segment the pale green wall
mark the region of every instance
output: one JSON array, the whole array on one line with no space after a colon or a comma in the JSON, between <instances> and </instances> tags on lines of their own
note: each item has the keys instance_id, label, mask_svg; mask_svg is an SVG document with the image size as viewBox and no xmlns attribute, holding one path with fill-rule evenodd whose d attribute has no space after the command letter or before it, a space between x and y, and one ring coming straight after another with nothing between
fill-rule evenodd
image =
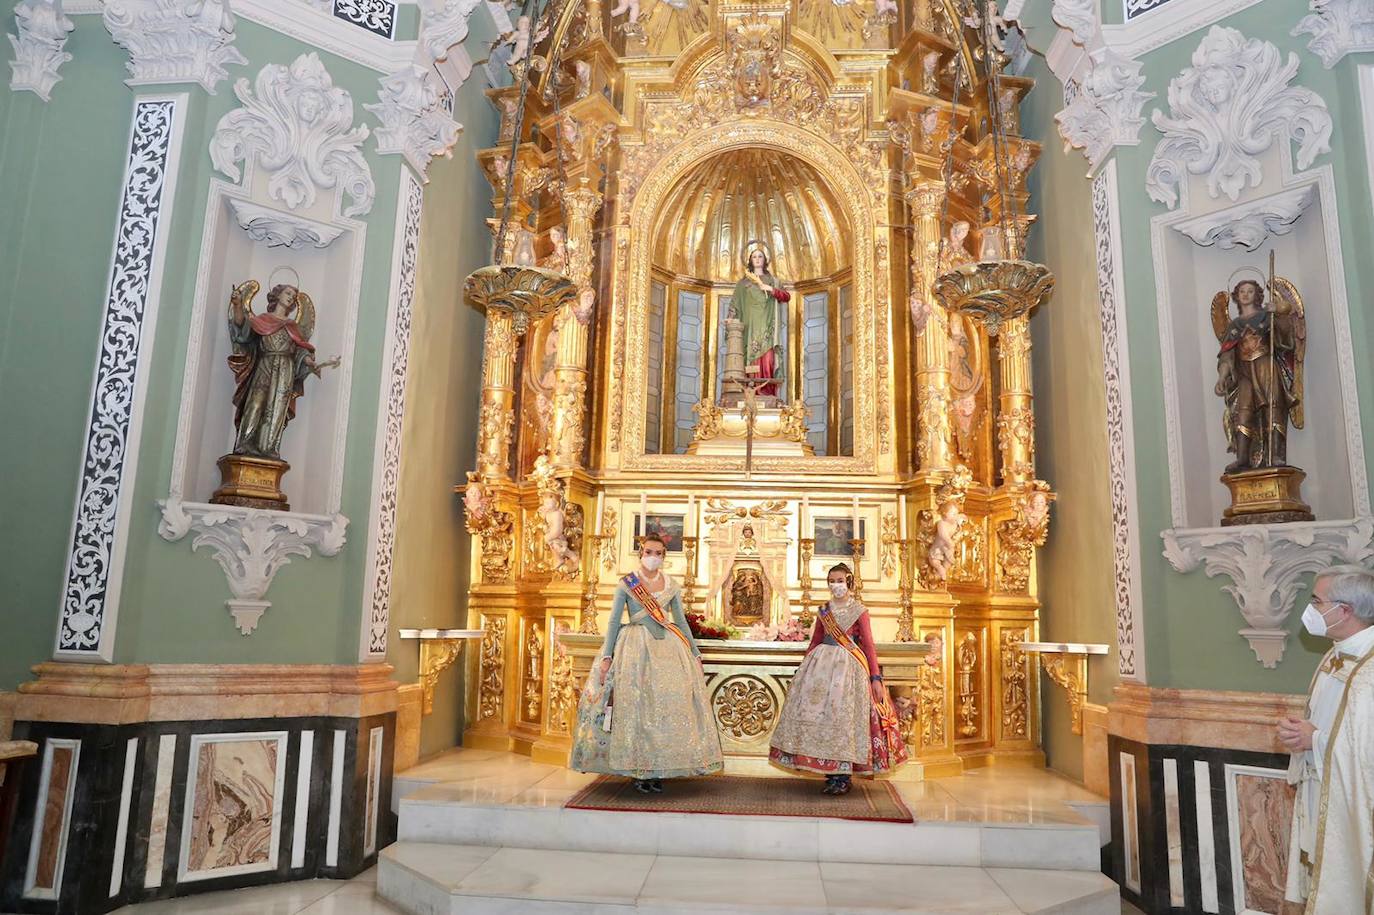
<instances>
[{"instance_id":1,"label":"pale green wall","mask_svg":"<svg viewBox=\"0 0 1374 915\"><path fill-rule=\"evenodd\" d=\"M418 648L414 642L401 642L396 633L397 628L465 628L469 545L460 500L451 490L474 465L484 323L482 315L462 301L464 276L489 259L489 233L483 220L490 213L491 189L475 160L476 151L495 144L498 117L482 91L486 84L479 69L459 91L454 117L465 126L451 159L432 162L425 194L406 400L399 489L388 660L396 667L395 678L404 682L418 679ZM440 676L433 713L423 719L420 755L427 756L458 744L463 728L463 661ZM475 15L472 43L485 38L486 14Z\"/></svg>"},{"instance_id":2,"label":"pale green wall","mask_svg":"<svg viewBox=\"0 0 1374 915\"><path fill-rule=\"evenodd\" d=\"M355 343L341 512L350 519L346 546L337 556L294 559L277 573L267 597L273 603L250 638L240 636L223 603L230 594L222 571L207 550L192 554L189 537L171 544L157 535L158 501L168 494L208 184L215 174L207 148L219 117L239 105L227 80L214 96L193 92L165 277L145 419L116 644L115 661L229 663L353 663L357 662L374 446L398 184L402 162L398 156L377 156L372 138L363 145L376 185L376 199L366 219L366 247ZM252 77L267 63L288 64L308 49L296 41L239 18L236 45L250 63L231 72L231 78ZM376 99L378 73L324 52L318 52L335 83L353 95L356 124L373 122L361 106ZM329 320L329 303L321 303L321 320ZM187 493L189 500L205 500L209 493ZM230 380L226 375L221 396L230 397Z\"/></svg>"},{"instance_id":3,"label":"pale green wall","mask_svg":"<svg viewBox=\"0 0 1374 915\"><path fill-rule=\"evenodd\" d=\"M0 690L28 679L28 667L51 656L119 194L134 94L125 84L127 54L113 43L98 16L78 16L67 49L74 54L47 105L29 93L0 92L0 341L0 427L11 431L0 446L0 615ZM215 174L206 149L219 117L238 105L231 84L271 63L287 64L310 48L240 17L235 45L248 59L209 95L197 86L141 87L140 92L186 92L189 103L156 326L115 647L117 662L354 663L357 658L381 369L401 157L376 155L374 138L363 146L378 189L367 232L353 369L342 512L351 519L346 548L336 557L296 558L278 573L268 595L273 604L250 639L238 634L224 605L229 588L210 552L192 553L190 538L171 544L157 536L158 501L168 490L208 185ZM479 72L461 89L457 117L468 125L451 161L439 160L427 203L415 364L423 373L412 401L440 424L407 425L413 452L431 476L411 481L415 497L403 503L402 543L414 544L416 524L437 525L437 515L406 521L427 492L447 521L428 563L445 575L435 604L459 620L455 604L465 585L438 557L464 555L450 488L472 450L471 413L476 406L456 374L432 391L424 379L457 366L472 364L473 318L456 300L458 282L486 253L480 231L488 194L472 159L472 149L489 142L495 130ZM380 73L318 51L335 82L353 95L356 123L377 124L361 106L375 100ZM426 574L412 567L399 592L404 623ZM460 728L454 699L448 741ZM477 32L490 27L482 13L473 19ZM434 403L441 390L453 403Z\"/></svg>"},{"instance_id":4,"label":"pale green wall","mask_svg":"<svg viewBox=\"0 0 1374 915\"><path fill-rule=\"evenodd\" d=\"M1141 134L1141 146L1118 149L1132 382L1132 405L1136 446L1148 675L1151 686L1291 692L1304 692L1323 645L1307 637L1290 639L1283 661L1276 670L1264 669L1236 630L1246 625L1232 598L1220 590L1227 578L1208 579L1202 570L1181 576L1163 558L1159 532L1171 526L1158 328L1148 219L1166 209L1148 200L1144 188L1145 171L1160 133L1147 123ZM1307 0L1269 0L1218 23L1298 54L1300 67L1293 83L1313 90L1326 101L1335 123L1331 154L1317 158L1316 165L1332 164L1336 184L1353 335L1358 350L1374 336L1374 324L1364 304L1374 290L1374 264L1367 254L1372 218L1355 78L1355 64L1369 55L1349 55L1329 72L1306 47L1307 37L1290 37L1289 31L1308 10ZM1167 108L1167 82L1185 68L1206 31L1202 30L1144 56L1145 88L1159 94L1145 109ZM1309 403L1307 435L1326 436L1333 447L1344 447L1339 413L1326 413L1321 404ZM1374 365L1357 356L1356 367L1364 428L1374 427ZM1297 612L1288 619L1291 631L1301 630ZM1329 354L1309 351L1309 358L1330 358Z\"/></svg>"},{"instance_id":5,"label":"pale green wall","mask_svg":"<svg viewBox=\"0 0 1374 915\"><path fill-rule=\"evenodd\" d=\"M1091 188L1083 157L1076 151L1067 152L1049 137L1029 183L1033 208L1041 217L1030 238L1030 256L1052 268L1057 282L1051 299L1032 318L1037 466L1059 495L1052 512L1051 535L1038 560L1039 592L1043 604L1041 634L1046 640L1108 643L1113 653L1090 661L1090 700L1105 703L1117 681L1111 512L1107 458L1106 412L1094 236L1091 226ZM1081 738L1072 734L1064 692L1042 675L1043 743L1049 766L1082 778ZM1021 112L1025 129L1040 135L1062 107L1062 88L1042 60L1036 57L1028 73L1037 82Z\"/></svg>"},{"instance_id":6,"label":"pale green wall","mask_svg":"<svg viewBox=\"0 0 1374 915\"><path fill-rule=\"evenodd\" d=\"M83 445L132 111L131 92L122 84L126 54L113 43L97 17L82 16L65 47L75 58L64 65L49 104L29 92L14 93L0 83L0 431L0 635L0 691L28 679L30 665L51 658ZM0 32L13 29L8 10L0 19Z\"/></svg>"}]
</instances>

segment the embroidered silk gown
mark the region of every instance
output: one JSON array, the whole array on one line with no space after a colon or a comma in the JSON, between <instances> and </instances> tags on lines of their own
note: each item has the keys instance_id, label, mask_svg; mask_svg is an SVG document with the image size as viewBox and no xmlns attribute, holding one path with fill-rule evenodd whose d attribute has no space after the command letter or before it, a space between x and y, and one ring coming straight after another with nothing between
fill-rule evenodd
<instances>
[{"instance_id":1,"label":"embroidered silk gown","mask_svg":"<svg viewBox=\"0 0 1374 915\"><path fill-rule=\"evenodd\" d=\"M850 597L829 604L838 626L859 647L869 662L868 671L852 654L833 639L818 619L808 650L792 682L771 741L770 761L785 768L829 775L887 771L906 761L906 750L899 743L889 747L870 688L869 671L880 671L865 605Z\"/></svg>"},{"instance_id":2,"label":"embroidered silk gown","mask_svg":"<svg viewBox=\"0 0 1374 915\"><path fill-rule=\"evenodd\" d=\"M663 590L652 595L686 638L687 644L657 623L622 581L616 592L607 633L580 700L570 766L580 771L623 775L641 779L693 776L717 772L724 766L720 741L706 697L704 681L695 658L700 656L683 613L678 585L664 573ZM613 659L604 684L597 683L601 658L609 656Z\"/></svg>"}]
</instances>

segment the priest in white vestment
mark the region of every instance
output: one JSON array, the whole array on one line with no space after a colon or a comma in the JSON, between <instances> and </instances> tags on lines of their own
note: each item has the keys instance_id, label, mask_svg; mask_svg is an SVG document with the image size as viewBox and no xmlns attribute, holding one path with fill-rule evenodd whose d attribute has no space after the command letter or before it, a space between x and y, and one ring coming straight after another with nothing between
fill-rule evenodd
<instances>
[{"instance_id":1,"label":"priest in white vestment","mask_svg":"<svg viewBox=\"0 0 1374 915\"><path fill-rule=\"evenodd\" d=\"M1321 572L1315 580L1312 600L1303 613L1303 624L1312 635L1331 639L1334 644L1321 661L1310 688L1306 719L1285 718L1279 725L1279 737L1292 754L1288 780L1297 786L1290 843L1286 896L1290 903L1306 903L1306 915L1374 915L1374 663L1369 663L1374 654L1374 573L1356 566L1340 566Z\"/></svg>"}]
</instances>

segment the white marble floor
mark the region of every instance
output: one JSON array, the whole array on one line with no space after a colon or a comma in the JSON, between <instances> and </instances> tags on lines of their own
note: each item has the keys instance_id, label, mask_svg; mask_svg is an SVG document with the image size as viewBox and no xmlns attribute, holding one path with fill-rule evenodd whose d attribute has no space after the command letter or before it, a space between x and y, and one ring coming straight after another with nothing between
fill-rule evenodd
<instances>
[{"instance_id":1,"label":"white marble floor","mask_svg":"<svg viewBox=\"0 0 1374 915\"><path fill-rule=\"evenodd\" d=\"M1107 800L1086 790L1080 785L1049 770L1010 766L972 770L958 776L914 782L891 782L919 822L980 823L1013 826L1082 825L1090 821L1071 805L1105 804ZM396 775L392 810L398 810L401 798L424 788L427 800L489 806L559 807L596 777L533 761L519 754L457 748Z\"/></svg>"}]
</instances>

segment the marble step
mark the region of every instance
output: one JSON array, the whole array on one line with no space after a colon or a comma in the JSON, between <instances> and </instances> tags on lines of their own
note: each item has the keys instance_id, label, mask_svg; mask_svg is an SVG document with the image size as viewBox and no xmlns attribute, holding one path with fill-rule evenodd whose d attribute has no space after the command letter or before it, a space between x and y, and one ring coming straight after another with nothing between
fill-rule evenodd
<instances>
[{"instance_id":1,"label":"marble step","mask_svg":"<svg viewBox=\"0 0 1374 915\"><path fill-rule=\"evenodd\" d=\"M452 913L651 913L667 915L708 912L814 915L822 913L961 912L1000 915L1055 913L1062 915L1120 915L1121 905L1117 886L1100 873L1017 869L722 858L504 848L489 846L398 842L379 853L377 894L410 915L448 915Z\"/></svg>"},{"instance_id":2,"label":"marble step","mask_svg":"<svg viewBox=\"0 0 1374 915\"><path fill-rule=\"evenodd\" d=\"M413 791L399 803L399 841L588 852L816 862L1047 869L1097 872L1100 868L1099 828L1086 818L1074 816L1072 822L1007 823L968 821L922 821L906 824L805 817L736 816L669 813L614 812L563 808L561 802L540 806L472 802L470 793L438 784Z\"/></svg>"}]
</instances>

